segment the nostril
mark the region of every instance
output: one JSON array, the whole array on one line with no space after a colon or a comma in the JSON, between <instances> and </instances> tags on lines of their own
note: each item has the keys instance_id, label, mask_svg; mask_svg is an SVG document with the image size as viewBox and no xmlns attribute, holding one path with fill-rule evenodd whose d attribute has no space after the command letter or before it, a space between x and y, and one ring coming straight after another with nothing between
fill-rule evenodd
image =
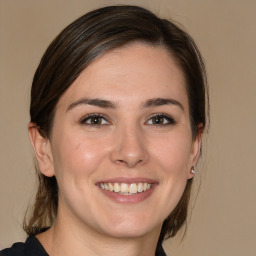
<instances>
[{"instance_id":1,"label":"nostril","mask_svg":"<svg viewBox=\"0 0 256 256\"><path fill-rule=\"evenodd\" d=\"M130 168L131 168L143 162L143 160L141 159L129 159L125 160L119 159L120 160L116 160L115 163L118 164L126 166Z\"/></svg>"}]
</instances>

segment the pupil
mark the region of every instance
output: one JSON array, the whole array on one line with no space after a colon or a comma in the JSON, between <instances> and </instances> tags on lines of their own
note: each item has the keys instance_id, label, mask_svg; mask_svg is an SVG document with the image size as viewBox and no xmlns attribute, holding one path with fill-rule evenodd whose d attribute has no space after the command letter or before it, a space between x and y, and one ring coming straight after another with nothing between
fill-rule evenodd
<instances>
[{"instance_id":1,"label":"pupil","mask_svg":"<svg viewBox=\"0 0 256 256\"><path fill-rule=\"evenodd\" d=\"M153 121L155 125L156 124L162 124L163 122L163 118L161 117L155 117Z\"/></svg>"},{"instance_id":2,"label":"pupil","mask_svg":"<svg viewBox=\"0 0 256 256\"><path fill-rule=\"evenodd\" d=\"M94 116L92 119L92 124L99 124L100 123L100 119L102 118Z\"/></svg>"}]
</instances>

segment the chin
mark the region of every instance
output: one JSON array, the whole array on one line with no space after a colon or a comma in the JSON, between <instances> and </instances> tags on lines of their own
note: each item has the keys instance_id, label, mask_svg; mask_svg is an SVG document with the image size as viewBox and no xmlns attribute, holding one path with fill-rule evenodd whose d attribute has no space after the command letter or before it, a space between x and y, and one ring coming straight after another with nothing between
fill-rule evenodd
<instances>
[{"instance_id":1,"label":"chin","mask_svg":"<svg viewBox=\"0 0 256 256\"><path fill-rule=\"evenodd\" d=\"M131 228L133 227L130 227L126 228L122 229L124 230L117 229L113 229L107 232L110 237L121 238L119 239L126 238L136 238L143 237L152 232L154 230L148 229L138 229L137 227Z\"/></svg>"},{"instance_id":2,"label":"chin","mask_svg":"<svg viewBox=\"0 0 256 256\"><path fill-rule=\"evenodd\" d=\"M147 218L136 218L127 220L121 220L117 218L116 219L107 229L104 230L110 235L108 236L119 238L137 238L145 236L151 233L157 232L159 236L159 234L161 229L162 223L160 223L153 225L153 221L152 221L147 220Z\"/></svg>"}]
</instances>

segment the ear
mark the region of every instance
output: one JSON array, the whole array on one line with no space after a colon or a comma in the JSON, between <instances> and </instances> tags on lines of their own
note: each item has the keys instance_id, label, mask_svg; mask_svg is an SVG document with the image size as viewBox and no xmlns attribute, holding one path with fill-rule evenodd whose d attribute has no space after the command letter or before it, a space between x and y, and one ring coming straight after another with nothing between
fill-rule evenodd
<instances>
[{"instance_id":1,"label":"ear","mask_svg":"<svg viewBox=\"0 0 256 256\"><path fill-rule=\"evenodd\" d=\"M189 167L188 174L188 179L189 179L193 178L194 174L194 173L191 172L192 168L196 166L200 156L201 149L201 145L203 129L203 124L199 124L198 127L198 131L196 136L192 143L191 150L191 166Z\"/></svg>"},{"instance_id":2,"label":"ear","mask_svg":"<svg viewBox=\"0 0 256 256\"><path fill-rule=\"evenodd\" d=\"M55 175L54 171L53 162L52 152L50 143L49 139L43 136L42 135L39 131L38 126L34 123L29 123L28 128L29 135L30 141L34 150L35 155L37 159L40 170L45 176L50 177L54 176Z\"/></svg>"}]
</instances>

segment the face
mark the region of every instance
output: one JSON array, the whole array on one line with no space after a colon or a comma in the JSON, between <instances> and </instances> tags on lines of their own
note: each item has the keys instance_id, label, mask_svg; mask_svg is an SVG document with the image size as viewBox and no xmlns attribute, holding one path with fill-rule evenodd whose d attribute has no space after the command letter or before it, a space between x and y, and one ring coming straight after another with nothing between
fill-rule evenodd
<instances>
[{"instance_id":1,"label":"face","mask_svg":"<svg viewBox=\"0 0 256 256\"><path fill-rule=\"evenodd\" d=\"M196 164L199 152L200 138L193 140L190 126L188 101L183 73L165 49L137 43L110 52L100 57L86 68L60 99L57 105L51 138L47 143L46 150L47 156L44 161L49 165L44 173L42 160L38 159L42 171L46 176L56 175L59 187L59 199L58 218L64 220L71 225L113 237L137 237L152 233L159 235L162 223L175 207L182 196L187 180L192 178L191 167Z\"/></svg>"}]
</instances>

